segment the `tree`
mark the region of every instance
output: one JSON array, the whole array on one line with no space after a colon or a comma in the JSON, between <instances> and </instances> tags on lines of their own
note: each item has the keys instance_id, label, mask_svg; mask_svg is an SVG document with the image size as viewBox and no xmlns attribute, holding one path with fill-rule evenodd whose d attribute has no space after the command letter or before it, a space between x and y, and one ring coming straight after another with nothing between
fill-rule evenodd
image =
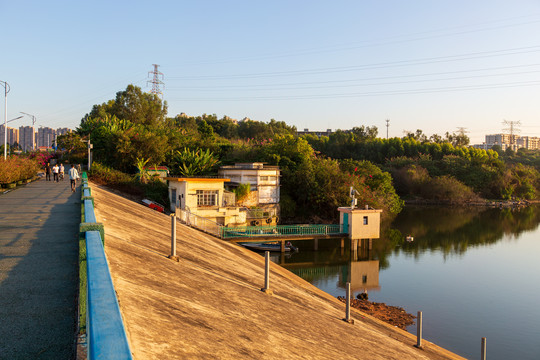
<instances>
[{"instance_id":1,"label":"tree","mask_svg":"<svg viewBox=\"0 0 540 360\"><path fill-rule=\"evenodd\" d=\"M198 131L200 134L202 139L208 140L209 139L213 139L214 137L214 131L212 127L204 119L200 122L199 123L198 127Z\"/></svg>"},{"instance_id":2,"label":"tree","mask_svg":"<svg viewBox=\"0 0 540 360\"><path fill-rule=\"evenodd\" d=\"M212 152L208 150L196 149L198 150L190 150L184 147L183 151L176 151L176 157L177 165L174 171L179 171L180 174L184 176L192 176L208 174L219 162Z\"/></svg>"},{"instance_id":3,"label":"tree","mask_svg":"<svg viewBox=\"0 0 540 360\"><path fill-rule=\"evenodd\" d=\"M107 115L111 117L115 116L120 119L128 120L134 124L140 124L148 126L153 126L162 125L166 119L167 111L167 103L162 101L156 94L145 93L138 87L131 84L123 91L117 92L115 100L111 100L100 105L94 105L91 112L82 119L81 125L85 123L89 118L105 118Z\"/></svg>"}]
</instances>

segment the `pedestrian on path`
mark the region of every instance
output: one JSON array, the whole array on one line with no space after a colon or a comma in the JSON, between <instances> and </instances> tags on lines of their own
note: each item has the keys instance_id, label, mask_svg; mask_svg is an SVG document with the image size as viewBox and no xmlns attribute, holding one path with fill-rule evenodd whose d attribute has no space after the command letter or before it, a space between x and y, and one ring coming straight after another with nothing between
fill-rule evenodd
<instances>
[{"instance_id":1,"label":"pedestrian on path","mask_svg":"<svg viewBox=\"0 0 540 360\"><path fill-rule=\"evenodd\" d=\"M64 178L65 170L63 164L64 163L61 163L59 169L59 178L62 182Z\"/></svg>"},{"instance_id":2,"label":"pedestrian on path","mask_svg":"<svg viewBox=\"0 0 540 360\"><path fill-rule=\"evenodd\" d=\"M46 176L46 180L49 181L51 180L51 167L49 161L46 165L45 170Z\"/></svg>"},{"instance_id":3,"label":"pedestrian on path","mask_svg":"<svg viewBox=\"0 0 540 360\"><path fill-rule=\"evenodd\" d=\"M72 192L75 192L76 188L76 181L79 177L79 175L73 164L72 164L70 169L68 173L69 173L69 177L70 179Z\"/></svg>"},{"instance_id":4,"label":"pedestrian on path","mask_svg":"<svg viewBox=\"0 0 540 360\"><path fill-rule=\"evenodd\" d=\"M55 164L52 169L53 173L53 181L59 182L58 181L59 168L58 164Z\"/></svg>"}]
</instances>

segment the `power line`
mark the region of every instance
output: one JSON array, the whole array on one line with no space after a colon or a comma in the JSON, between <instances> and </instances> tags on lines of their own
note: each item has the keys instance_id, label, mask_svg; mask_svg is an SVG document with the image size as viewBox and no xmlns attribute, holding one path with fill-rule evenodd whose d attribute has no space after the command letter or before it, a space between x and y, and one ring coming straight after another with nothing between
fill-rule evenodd
<instances>
[{"instance_id":1,"label":"power line","mask_svg":"<svg viewBox=\"0 0 540 360\"><path fill-rule=\"evenodd\" d=\"M340 98L355 97L374 96L397 95L402 95L421 94L443 92L463 91L506 88L513 87L532 86L536 86L540 85L540 81L526 81L522 82L515 82L461 86L449 87L427 88L404 90L394 90L373 92L351 93L322 94L302 95L257 96L251 97L209 98L174 98L170 100L193 101L244 101L267 100L289 100L312 99L325 99Z\"/></svg>"},{"instance_id":2,"label":"power line","mask_svg":"<svg viewBox=\"0 0 540 360\"><path fill-rule=\"evenodd\" d=\"M338 67L317 68L313 69L258 73L223 75L212 76L214 75L169 77L169 79L194 80L222 80L242 78L275 77L277 76L308 75L326 73L345 72L361 70L368 70L392 67L419 65L424 65L428 64L446 62L485 58L487 57L491 58L497 56L504 56L534 52L540 51L540 45L533 46L490 51L467 53L454 55L434 57L376 63L361 65Z\"/></svg>"},{"instance_id":3,"label":"power line","mask_svg":"<svg viewBox=\"0 0 540 360\"><path fill-rule=\"evenodd\" d=\"M274 53L258 56L244 56L218 60L198 61L195 63L186 62L175 66L179 67L183 67L187 65L216 64L245 61L253 61L268 60L317 54L326 53L331 53L354 50L357 49L378 46L382 46L394 44L402 44L422 40L460 35L471 33L532 24L539 22L536 18L539 14L532 14L526 16L490 21L472 25L475 26L485 26L477 29L466 30L471 26L460 26L441 29L436 29L423 32L404 34L387 38L375 39L375 41L367 42L366 41L335 45L318 48L305 49L297 51L279 54ZM501 23L514 20L524 19L525 18L533 18L533 20L515 23L487 26L486 25ZM464 28L465 30L450 32L449 31L459 30Z\"/></svg>"},{"instance_id":4,"label":"power line","mask_svg":"<svg viewBox=\"0 0 540 360\"><path fill-rule=\"evenodd\" d=\"M385 76L349 79L332 80L299 82L287 83L259 84L251 85L252 89L261 88L265 89L269 87L282 86L310 85L325 84L346 83L378 80L405 79L410 78L434 76L435 75L448 75L464 73L471 73L487 71L539 66L540 63L532 63L534 64L529 64L506 66L486 68L481 68L466 70L450 71L426 73L406 75ZM465 79L479 77L499 76L525 74L538 73L540 70L531 70L529 71L524 71L509 73L478 75L472 75L459 77L419 80L414 80L411 82L424 81L449 80ZM211 89L221 89L225 90L232 89L246 89L246 85L232 85L218 86L212 85ZM202 86L198 87L189 87L189 90L199 90L208 89L208 86ZM181 89L185 91L186 87L179 88L173 87L169 87L169 90L176 90ZM305 89L310 87L301 87Z\"/></svg>"}]
</instances>

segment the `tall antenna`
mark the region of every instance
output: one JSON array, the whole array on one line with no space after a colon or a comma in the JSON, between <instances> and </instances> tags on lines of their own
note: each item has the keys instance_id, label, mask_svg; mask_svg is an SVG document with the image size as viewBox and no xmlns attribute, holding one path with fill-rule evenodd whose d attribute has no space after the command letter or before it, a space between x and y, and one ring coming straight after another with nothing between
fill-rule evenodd
<instances>
[{"instance_id":1,"label":"tall antenna","mask_svg":"<svg viewBox=\"0 0 540 360\"><path fill-rule=\"evenodd\" d=\"M390 120L388 119L384 120L386 121L386 129L387 127L386 132L386 137L388 141L388 132Z\"/></svg>"},{"instance_id":2,"label":"tall antenna","mask_svg":"<svg viewBox=\"0 0 540 360\"><path fill-rule=\"evenodd\" d=\"M148 80L147 83L152 83L152 88L150 92L159 96L160 94L163 99L163 94L160 88L160 85L164 85L163 81L160 80L160 75L162 80L163 78L163 73L159 72L158 69L159 65L153 63L154 69L153 71L149 71L148 74L153 74L153 78L152 80Z\"/></svg>"},{"instance_id":3,"label":"tall antenna","mask_svg":"<svg viewBox=\"0 0 540 360\"><path fill-rule=\"evenodd\" d=\"M503 129L503 131L508 131L510 134L510 144L513 145L514 143L514 136L522 130L516 127L521 125L521 121L511 121L504 120L502 124L508 126L508 127Z\"/></svg>"}]
</instances>

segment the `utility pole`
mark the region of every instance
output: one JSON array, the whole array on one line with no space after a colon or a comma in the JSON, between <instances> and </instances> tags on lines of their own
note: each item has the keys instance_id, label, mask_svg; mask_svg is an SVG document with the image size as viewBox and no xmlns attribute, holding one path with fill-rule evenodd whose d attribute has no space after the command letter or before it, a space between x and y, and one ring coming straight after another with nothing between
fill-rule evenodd
<instances>
[{"instance_id":1,"label":"utility pole","mask_svg":"<svg viewBox=\"0 0 540 360\"><path fill-rule=\"evenodd\" d=\"M388 119L384 120L386 121L386 129L387 127L386 132L386 137L388 141L388 133L390 120Z\"/></svg>"},{"instance_id":2,"label":"utility pole","mask_svg":"<svg viewBox=\"0 0 540 360\"><path fill-rule=\"evenodd\" d=\"M5 96L4 117L4 160L8 159L7 158L7 95L10 91L10 87L8 83L4 81L0 81L0 85L4 86L5 92Z\"/></svg>"},{"instance_id":3,"label":"utility pole","mask_svg":"<svg viewBox=\"0 0 540 360\"><path fill-rule=\"evenodd\" d=\"M90 135L89 133L88 146L88 171L90 171L91 167L91 150L93 147L93 143L92 145L90 139Z\"/></svg>"},{"instance_id":4,"label":"utility pole","mask_svg":"<svg viewBox=\"0 0 540 360\"><path fill-rule=\"evenodd\" d=\"M153 63L154 69L153 71L149 71L148 74L153 74L153 76L152 80L148 80L146 84L151 83L152 85L152 90L150 91L152 94L161 95L162 101L163 99L163 94L160 88L160 85L164 85L163 81L160 80L160 75L162 80L163 78L163 73L159 72L158 69L159 65Z\"/></svg>"}]
</instances>

